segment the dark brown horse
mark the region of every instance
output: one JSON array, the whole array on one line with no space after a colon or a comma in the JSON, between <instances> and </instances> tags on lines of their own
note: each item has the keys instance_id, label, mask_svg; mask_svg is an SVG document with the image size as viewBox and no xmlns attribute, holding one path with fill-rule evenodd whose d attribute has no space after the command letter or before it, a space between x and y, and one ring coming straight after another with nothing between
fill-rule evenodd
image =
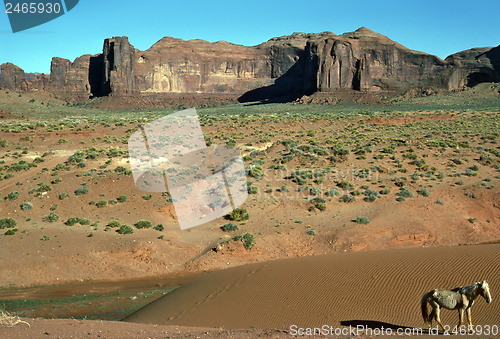
<instances>
[{"instance_id":1,"label":"dark brown horse","mask_svg":"<svg viewBox=\"0 0 500 339\"><path fill-rule=\"evenodd\" d=\"M459 328L464 322L464 311L467 312L468 325L472 325L471 316L471 308L474 302L474 299L479 295L483 296L488 304L492 301L488 283L484 279L484 281L476 283L470 286L458 287L451 290L435 289L423 295L421 302L421 309L423 318L426 323L432 324L434 318L444 331L444 327L440 318L440 309L444 308L452 310L458 310L459 314ZM431 314L428 314L427 304L431 305L432 309Z\"/></svg>"}]
</instances>

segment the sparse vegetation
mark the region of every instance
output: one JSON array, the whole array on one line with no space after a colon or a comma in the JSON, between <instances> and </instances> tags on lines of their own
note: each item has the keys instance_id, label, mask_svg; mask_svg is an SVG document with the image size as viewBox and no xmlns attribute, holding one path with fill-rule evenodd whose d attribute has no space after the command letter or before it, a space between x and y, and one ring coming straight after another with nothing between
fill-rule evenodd
<instances>
[{"instance_id":1,"label":"sparse vegetation","mask_svg":"<svg viewBox=\"0 0 500 339\"><path fill-rule=\"evenodd\" d=\"M51 223L55 222L59 220L59 215L55 213L52 212L50 213L42 219L45 222Z\"/></svg>"},{"instance_id":2,"label":"sparse vegetation","mask_svg":"<svg viewBox=\"0 0 500 339\"><path fill-rule=\"evenodd\" d=\"M122 234L132 234L134 231L132 227L127 225L122 225L117 231L117 233Z\"/></svg>"},{"instance_id":3,"label":"sparse vegetation","mask_svg":"<svg viewBox=\"0 0 500 339\"><path fill-rule=\"evenodd\" d=\"M242 208L235 208L229 215L229 219L235 221L244 221L249 219L249 215L246 209Z\"/></svg>"},{"instance_id":4,"label":"sparse vegetation","mask_svg":"<svg viewBox=\"0 0 500 339\"><path fill-rule=\"evenodd\" d=\"M363 216L358 216L355 221L356 223L361 224L366 224L370 223L369 219L367 217Z\"/></svg>"},{"instance_id":5,"label":"sparse vegetation","mask_svg":"<svg viewBox=\"0 0 500 339\"><path fill-rule=\"evenodd\" d=\"M134 224L135 227L139 229L146 228L151 228L153 223L147 220L140 220Z\"/></svg>"},{"instance_id":6,"label":"sparse vegetation","mask_svg":"<svg viewBox=\"0 0 500 339\"><path fill-rule=\"evenodd\" d=\"M225 232L235 231L238 230L238 225L237 225L233 223L228 223L221 226L221 229Z\"/></svg>"}]
</instances>

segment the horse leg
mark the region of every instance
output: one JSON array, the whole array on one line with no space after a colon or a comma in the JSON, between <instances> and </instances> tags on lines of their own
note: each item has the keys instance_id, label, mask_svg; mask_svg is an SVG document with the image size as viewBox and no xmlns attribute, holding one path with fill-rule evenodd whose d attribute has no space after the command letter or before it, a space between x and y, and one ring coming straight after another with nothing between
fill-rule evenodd
<instances>
[{"instance_id":1,"label":"horse leg","mask_svg":"<svg viewBox=\"0 0 500 339\"><path fill-rule=\"evenodd\" d=\"M445 331L444 326L441 321L440 316L440 308L438 305L435 309L435 318L437 323L439 324L443 331Z\"/></svg>"},{"instance_id":2,"label":"horse leg","mask_svg":"<svg viewBox=\"0 0 500 339\"><path fill-rule=\"evenodd\" d=\"M459 328L462 324L463 326L464 320L464 310L463 308L459 308L458 310L459 314L459 322L458 326Z\"/></svg>"},{"instance_id":3,"label":"horse leg","mask_svg":"<svg viewBox=\"0 0 500 339\"><path fill-rule=\"evenodd\" d=\"M471 309L469 306L466 310L467 314L467 318L469 326L470 327L472 327L471 314Z\"/></svg>"}]
</instances>

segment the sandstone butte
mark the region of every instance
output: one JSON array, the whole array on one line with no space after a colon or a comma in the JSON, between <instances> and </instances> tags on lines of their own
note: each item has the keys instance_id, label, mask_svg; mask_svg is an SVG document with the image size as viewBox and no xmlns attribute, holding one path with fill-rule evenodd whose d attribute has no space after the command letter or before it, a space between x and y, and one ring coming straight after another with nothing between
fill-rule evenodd
<instances>
[{"instance_id":1,"label":"sandstone butte","mask_svg":"<svg viewBox=\"0 0 500 339\"><path fill-rule=\"evenodd\" d=\"M425 90L456 91L484 82L500 82L500 46L469 49L449 56L444 60L432 55L409 49L378 33L363 27L355 31L338 35L331 32L313 33L299 33L275 38L256 46L242 46L223 41L213 43L202 40L183 40L165 36L145 51L135 49L126 36L104 39L103 53L95 55L84 54L73 61L57 57L52 58L50 75L40 74L25 74L22 69L11 63L1 64L0 88L22 91L42 91L82 99L105 96L148 95L171 93L184 93L209 95L224 94L234 95L240 102L261 101L290 101L315 92L332 92L346 90L363 92Z\"/></svg>"}]
</instances>

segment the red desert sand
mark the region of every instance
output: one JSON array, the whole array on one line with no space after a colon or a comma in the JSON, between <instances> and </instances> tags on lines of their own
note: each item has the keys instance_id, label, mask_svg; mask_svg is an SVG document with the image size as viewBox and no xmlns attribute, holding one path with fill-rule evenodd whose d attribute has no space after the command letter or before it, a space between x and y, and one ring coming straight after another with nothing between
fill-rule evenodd
<instances>
[{"instance_id":1,"label":"red desert sand","mask_svg":"<svg viewBox=\"0 0 500 339\"><path fill-rule=\"evenodd\" d=\"M112 338L119 337L174 337L181 332L183 337L229 337L238 338L263 336L270 337L290 336L292 324L302 328L328 325L337 328L362 325L372 328L388 327L425 328L420 311L420 301L423 294L435 288L451 288L484 280L489 282L493 300L489 305L479 296L471 311L474 325L500 326L500 303L496 298L500 285L500 244L479 245L402 249L324 255L280 260L241 266L207 274L189 282L165 296L153 302L124 319L126 323L76 320L42 320L22 319L32 323L31 327L21 324L11 328L0 328L0 338L29 337L43 337L45 332L60 337L98 337ZM456 326L458 320L457 311L443 310L441 318L445 324Z\"/></svg>"}]
</instances>

